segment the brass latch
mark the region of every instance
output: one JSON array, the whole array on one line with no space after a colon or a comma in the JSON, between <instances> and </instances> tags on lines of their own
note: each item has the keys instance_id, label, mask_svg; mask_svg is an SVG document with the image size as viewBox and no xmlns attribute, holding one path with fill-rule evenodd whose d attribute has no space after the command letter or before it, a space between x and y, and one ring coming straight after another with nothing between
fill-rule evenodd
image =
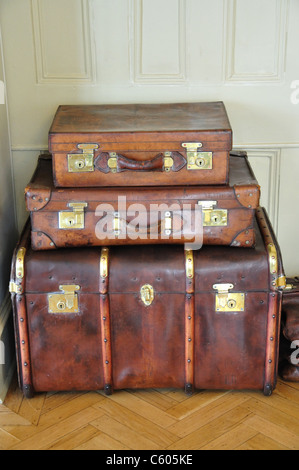
<instances>
[{"instance_id":1,"label":"brass latch","mask_svg":"<svg viewBox=\"0 0 299 470\"><path fill-rule=\"evenodd\" d=\"M84 209L89 205L86 203L69 203L67 206L73 208L73 211L65 211L59 212L59 229L84 229L85 225L85 220Z\"/></svg>"},{"instance_id":2,"label":"brass latch","mask_svg":"<svg viewBox=\"0 0 299 470\"><path fill-rule=\"evenodd\" d=\"M143 286L142 286L140 291L141 299L145 305L146 306L150 306L154 299L154 290L152 286L148 284L147 284Z\"/></svg>"},{"instance_id":3,"label":"brass latch","mask_svg":"<svg viewBox=\"0 0 299 470\"><path fill-rule=\"evenodd\" d=\"M9 284L9 292L12 294L19 294L19 295L23 293L23 289L21 285L19 285L13 281L12 280Z\"/></svg>"},{"instance_id":4,"label":"brass latch","mask_svg":"<svg viewBox=\"0 0 299 470\"><path fill-rule=\"evenodd\" d=\"M107 248L103 248L101 252L100 270L100 274L101 278L106 279L108 276L108 271L109 253L109 249Z\"/></svg>"},{"instance_id":5,"label":"brass latch","mask_svg":"<svg viewBox=\"0 0 299 470\"><path fill-rule=\"evenodd\" d=\"M109 158L107 163L109 168L113 174L117 172L117 154L115 152L111 152L110 154L109 152Z\"/></svg>"},{"instance_id":6,"label":"brass latch","mask_svg":"<svg viewBox=\"0 0 299 470\"><path fill-rule=\"evenodd\" d=\"M119 212L115 212L114 215L113 225L113 229L115 236L119 236L121 233L121 223L120 214Z\"/></svg>"},{"instance_id":7,"label":"brass latch","mask_svg":"<svg viewBox=\"0 0 299 470\"><path fill-rule=\"evenodd\" d=\"M170 172L174 164L174 161L171 155L172 155L171 152L165 152L164 155L164 171L166 172Z\"/></svg>"},{"instance_id":8,"label":"brass latch","mask_svg":"<svg viewBox=\"0 0 299 470\"><path fill-rule=\"evenodd\" d=\"M215 308L217 312L235 312L244 311L245 307L245 297L244 293L231 293L228 291L234 288L234 284L215 284L212 289L217 290Z\"/></svg>"},{"instance_id":9,"label":"brass latch","mask_svg":"<svg viewBox=\"0 0 299 470\"><path fill-rule=\"evenodd\" d=\"M82 150L82 154L68 154L68 172L94 172L94 151L99 148L99 144L78 144L77 147Z\"/></svg>"},{"instance_id":10,"label":"brass latch","mask_svg":"<svg viewBox=\"0 0 299 470\"><path fill-rule=\"evenodd\" d=\"M165 235L170 236L172 232L172 216L171 212L165 212L164 221L164 231Z\"/></svg>"},{"instance_id":11,"label":"brass latch","mask_svg":"<svg viewBox=\"0 0 299 470\"><path fill-rule=\"evenodd\" d=\"M199 142L193 142L191 143L183 143L182 146L187 149L187 170L205 170L213 168L213 152L202 152L197 149L202 148L203 144Z\"/></svg>"},{"instance_id":12,"label":"brass latch","mask_svg":"<svg viewBox=\"0 0 299 470\"><path fill-rule=\"evenodd\" d=\"M79 311L78 302L78 296L76 292L82 288L78 285L62 285L58 289L63 293L55 294L48 294L48 309L49 313L76 313Z\"/></svg>"},{"instance_id":13,"label":"brass latch","mask_svg":"<svg viewBox=\"0 0 299 470\"><path fill-rule=\"evenodd\" d=\"M26 249L22 246L17 252L16 256L15 271L16 275L16 279L21 280L24 278L25 272L25 261ZM20 285L13 281L12 280L9 284L9 292L12 294L21 294L23 293L23 289L22 285Z\"/></svg>"},{"instance_id":14,"label":"brass latch","mask_svg":"<svg viewBox=\"0 0 299 470\"><path fill-rule=\"evenodd\" d=\"M198 205L202 206L203 218L203 226L227 226L228 222L228 211L225 209L215 209L216 204L217 206L217 201L200 201L199 200Z\"/></svg>"}]
</instances>

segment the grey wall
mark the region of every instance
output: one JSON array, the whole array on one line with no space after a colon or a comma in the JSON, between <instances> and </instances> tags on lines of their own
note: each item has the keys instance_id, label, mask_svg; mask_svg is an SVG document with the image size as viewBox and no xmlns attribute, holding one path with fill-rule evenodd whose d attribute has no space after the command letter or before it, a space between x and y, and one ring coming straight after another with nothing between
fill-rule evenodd
<instances>
[{"instance_id":1,"label":"grey wall","mask_svg":"<svg viewBox=\"0 0 299 470\"><path fill-rule=\"evenodd\" d=\"M5 74L3 62L2 50L1 29L0 32L0 136L0 342L1 351L0 360L0 404L5 396L10 380L15 368L14 341L12 323L10 296L8 290L10 271L11 259L14 247L17 240L17 235L15 211L15 205L13 185L12 163L10 145L8 117L7 116L7 100L5 95L3 101L3 87L5 89Z\"/></svg>"}]
</instances>

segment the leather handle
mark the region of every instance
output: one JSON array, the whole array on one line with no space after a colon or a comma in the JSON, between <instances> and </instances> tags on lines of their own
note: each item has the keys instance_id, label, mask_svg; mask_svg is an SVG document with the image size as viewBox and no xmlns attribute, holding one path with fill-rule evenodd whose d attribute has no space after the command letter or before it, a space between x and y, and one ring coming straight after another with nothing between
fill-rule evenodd
<instances>
[{"instance_id":1,"label":"leather handle","mask_svg":"<svg viewBox=\"0 0 299 470\"><path fill-rule=\"evenodd\" d=\"M164 171L164 156L161 154L151 160L139 161L129 159L121 155L117 155L117 165L118 171L130 170L133 171Z\"/></svg>"},{"instance_id":2,"label":"leather handle","mask_svg":"<svg viewBox=\"0 0 299 470\"><path fill-rule=\"evenodd\" d=\"M187 163L186 158L178 152L169 152L161 153L152 159L146 160L136 160L117 153L113 153L101 152L95 161L95 168L104 173L119 173L124 171L141 172L168 172L172 171L176 172L181 170Z\"/></svg>"}]
</instances>

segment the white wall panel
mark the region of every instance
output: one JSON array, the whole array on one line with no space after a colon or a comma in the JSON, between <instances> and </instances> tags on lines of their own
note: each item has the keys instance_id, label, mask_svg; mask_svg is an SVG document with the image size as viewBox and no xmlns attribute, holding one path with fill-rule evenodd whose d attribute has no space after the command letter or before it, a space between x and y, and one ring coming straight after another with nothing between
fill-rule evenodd
<instances>
[{"instance_id":1,"label":"white wall panel","mask_svg":"<svg viewBox=\"0 0 299 470\"><path fill-rule=\"evenodd\" d=\"M299 200L298 196L299 192L299 147L295 148L286 148L282 149L280 170L279 169L280 179L280 194L278 220L278 239L282 249L284 263L285 269L288 275L299 275L299 252L298 248L299 234Z\"/></svg>"},{"instance_id":2,"label":"white wall panel","mask_svg":"<svg viewBox=\"0 0 299 470\"><path fill-rule=\"evenodd\" d=\"M245 82L258 81L278 81L283 79L284 71L286 45L288 0L227 0L227 46L226 69L226 81L241 81Z\"/></svg>"},{"instance_id":3,"label":"white wall panel","mask_svg":"<svg viewBox=\"0 0 299 470\"><path fill-rule=\"evenodd\" d=\"M95 78L94 55L90 24L89 5L88 0L31 0L32 4L32 13L34 37L37 79L38 83L59 83L66 80L68 84L73 83L78 83L93 82Z\"/></svg>"},{"instance_id":4,"label":"white wall panel","mask_svg":"<svg viewBox=\"0 0 299 470\"><path fill-rule=\"evenodd\" d=\"M269 150L261 149L247 149L249 160L255 175L261 187L261 206L265 208L272 222L273 228L277 233L278 223L278 216L279 190L279 180L280 158L280 150L278 149Z\"/></svg>"},{"instance_id":5,"label":"white wall panel","mask_svg":"<svg viewBox=\"0 0 299 470\"><path fill-rule=\"evenodd\" d=\"M186 33L185 12L186 4L185 0L135 0L134 5L135 26L134 45L135 69L135 82L149 81L153 83L165 83L179 82L185 80L185 62L186 58L185 41Z\"/></svg>"}]
</instances>

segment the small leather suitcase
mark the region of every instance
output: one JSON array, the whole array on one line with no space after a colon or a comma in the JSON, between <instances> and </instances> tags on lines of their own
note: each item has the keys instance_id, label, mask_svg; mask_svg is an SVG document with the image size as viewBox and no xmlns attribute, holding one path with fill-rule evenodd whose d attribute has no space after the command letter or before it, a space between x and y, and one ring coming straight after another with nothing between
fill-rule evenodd
<instances>
[{"instance_id":1,"label":"small leather suitcase","mask_svg":"<svg viewBox=\"0 0 299 470\"><path fill-rule=\"evenodd\" d=\"M194 245L213 244L252 247L255 241L255 233L253 228L254 214L260 200L260 188L254 176L245 152L230 157L230 181L228 186L196 186L159 188L155 187L141 188L57 188L53 187L51 157L43 154L39 159L37 169L25 192L27 207L31 214L32 230L32 246L34 250L46 250L66 247L95 246L128 244L190 244Z\"/></svg>"},{"instance_id":2,"label":"small leather suitcase","mask_svg":"<svg viewBox=\"0 0 299 470\"><path fill-rule=\"evenodd\" d=\"M154 104L59 106L49 132L49 150L53 155L54 182L56 187L164 186L210 184L226 184L228 180L229 153L232 148L232 131L224 104L220 102L205 103Z\"/></svg>"},{"instance_id":3,"label":"small leather suitcase","mask_svg":"<svg viewBox=\"0 0 299 470\"><path fill-rule=\"evenodd\" d=\"M283 380L290 382L299 382L299 277L287 278L287 287L284 292L283 296L282 313L281 343L280 352L280 361L279 372Z\"/></svg>"},{"instance_id":4,"label":"small leather suitcase","mask_svg":"<svg viewBox=\"0 0 299 470\"><path fill-rule=\"evenodd\" d=\"M30 398L35 392L81 390L105 390L107 394L119 389L153 388L184 388L189 394L194 389L256 389L269 396L276 386L282 291L285 281L279 248L265 212L258 208L256 221L257 243L254 249L208 246L196 251L186 250L180 245L171 245L89 248L35 252L30 248L30 226L26 228L16 249L12 265L10 289L13 304L20 388Z\"/></svg>"}]
</instances>

